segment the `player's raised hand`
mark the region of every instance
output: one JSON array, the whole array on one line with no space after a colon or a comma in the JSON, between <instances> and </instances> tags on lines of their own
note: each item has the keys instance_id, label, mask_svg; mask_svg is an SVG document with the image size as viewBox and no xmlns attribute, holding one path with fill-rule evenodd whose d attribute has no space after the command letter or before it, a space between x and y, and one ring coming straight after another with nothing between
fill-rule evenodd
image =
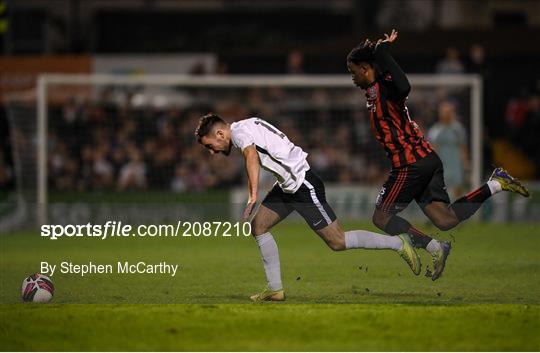
<instances>
[{"instance_id":1,"label":"player's raised hand","mask_svg":"<svg viewBox=\"0 0 540 353\"><path fill-rule=\"evenodd\" d=\"M393 29L392 30L392 31L390 35L389 35L385 33L385 37L384 42L388 42L392 43L393 42L397 39L398 35L398 34L397 30Z\"/></svg>"},{"instance_id":2,"label":"player's raised hand","mask_svg":"<svg viewBox=\"0 0 540 353\"><path fill-rule=\"evenodd\" d=\"M398 35L398 34L397 30L393 29L392 30L392 31L390 35L389 36L386 32L384 35L385 37L384 39L380 39L377 41L377 45L378 45L385 42L392 43L397 39Z\"/></svg>"},{"instance_id":3,"label":"player's raised hand","mask_svg":"<svg viewBox=\"0 0 540 353\"><path fill-rule=\"evenodd\" d=\"M244 221L248 221L250 216L253 211L254 207L255 206L257 201L256 198L249 198L244 211L243 216Z\"/></svg>"}]
</instances>

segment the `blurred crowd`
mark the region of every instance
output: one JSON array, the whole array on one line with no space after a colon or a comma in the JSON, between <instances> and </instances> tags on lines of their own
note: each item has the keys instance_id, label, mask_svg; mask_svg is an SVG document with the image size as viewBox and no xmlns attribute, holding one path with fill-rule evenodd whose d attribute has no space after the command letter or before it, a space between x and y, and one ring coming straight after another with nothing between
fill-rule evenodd
<instances>
[{"instance_id":1,"label":"blurred crowd","mask_svg":"<svg viewBox=\"0 0 540 353\"><path fill-rule=\"evenodd\" d=\"M105 92L98 103L78 102L74 99L52 112L50 119L49 152L49 184L57 190L134 189L146 188L157 189L167 189L179 192L187 190L194 191L240 184L244 175L243 164L240 154L233 153L228 157L222 156L211 158L209 153L195 141L194 130L200 117L210 111L218 112L230 122L252 116L259 116L277 125L294 141L309 152L313 166L328 178L341 181L367 179L377 172L352 172L360 165L351 165L353 149L364 144L351 143L357 133L351 125L344 123L329 112L317 112L318 106L305 107L305 103L326 105L326 91L314 92L308 102L299 99L295 102L289 100L287 106L276 103L283 100L284 92L277 88L262 91L258 89L233 94L222 92L227 96L215 101L216 95L208 98L209 91L177 92L187 97L190 103L187 107L177 108L134 107L132 95L124 105L108 100L112 92Z\"/></svg>"},{"instance_id":2,"label":"blurred crowd","mask_svg":"<svg viewBox=\"0 0 540 353\"><path fill-rule=\"evenodd\" d=\"M49 183L54 189L64 190L157 189L168 189L176 191L197 190L233 182L237 178L236 171L228 166L228 162L223 158L211 159L194 143L193 130L200 114L198 110L191 110L140 108L132 108L121 106L105 101L98 103L79 103L73 100L52 114L49 139Z\"/></svg>"},{"instance_id":3,"label":"blurred crowd","mask_svg":"<svg viewBox=\"0 0 540 353\"><path fill-rule=\"evenodd\" d=\"M216 112L230 122L250 117L257 116L274 124L309 154L310 165L328 182L349 183L379 183L384 179L388 165L382 150L371 134L369 120L362 91L353 87L344 89L295 89L294 94L284 88L266 88L214 90L202 89L173 91L170 96L181 97L181 104L166 108L138 104L143 96L147 96L151 93L122 91L110 88L102 91L100 97L92 102L71 99L64 105L51 110L49 128L49 185L54 190L94 190L159 189L176 191L196 191L242 184L245 174L241 154L232 152L229 157L223 156L213 157L195 141L194 130L200 117L210 111ZM452 101L446 92L427 87L419 90L408 105L416 121L424 128L424 132L438 121L438 115L443 114L447 121L458 122L460 111L468 111L468 101ZM440 103L447 107L446 112L440 113Z\"/></svg>"}]
</instances>

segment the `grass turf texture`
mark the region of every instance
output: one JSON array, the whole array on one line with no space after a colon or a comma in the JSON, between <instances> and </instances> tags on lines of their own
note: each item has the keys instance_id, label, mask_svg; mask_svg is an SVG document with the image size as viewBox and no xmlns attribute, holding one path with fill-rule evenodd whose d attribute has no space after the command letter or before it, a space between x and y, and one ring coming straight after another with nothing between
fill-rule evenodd
<instances>
[{"instance_id":1,"label":"grass turf texture","mask_svg":"<svg viewBox=\"0 0 540 353\"><path fill-rule=\"evenodd\" d=\"M0 236L0 260L0 346L5 350L531 350L540 350L540 241L537 224L468 224L451 233L455 240L444 277L435 283L423 276L415 277L395 253L388 251L370 251L356 250L333 254L303 223L284 223L274 231L280 250L284 283L288 296L287 303L248 304L247 296L264 287L264 277L256 245L250 238L195 238L61 239L56 241L40 238L35 232ZM114 263L118 260L179 263L181 268L176 276L96 274L83 277L57 273L52 278L56 286L54 302L45 305L20 303L20 284L26 275L39 271L39 262ZM373 228L368 224L347 223L345 229ZM431 260L423 253L424 268Z\"/></svg>"}]
</instances>

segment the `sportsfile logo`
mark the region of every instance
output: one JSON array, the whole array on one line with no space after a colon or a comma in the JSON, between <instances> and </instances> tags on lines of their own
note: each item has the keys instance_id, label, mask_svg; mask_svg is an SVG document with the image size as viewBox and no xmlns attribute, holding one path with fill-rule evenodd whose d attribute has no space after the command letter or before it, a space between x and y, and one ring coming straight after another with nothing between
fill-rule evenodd
<instances>
[{"instance_id":1,"label":"sportsfile logo","mask_svg":"<svg viewBox=\"0 0 540 353\"><path fill-rule=\"evenodd\" d=\"M55 225L49 224L41 226L41 236L56 240L63 237L73 238L76 237L90 237L102 239L102 240L113 237L117 238L134 237L213 237L219 236L228 237L251 236L251 224L248 222L219 222L215 221L199 222L192 222L178 221L176 225L168 224L162 224L158 225L152 224L148 225L142 224L135 227L129 224L125 224L120 221L108 221L104 224L93 224L89 223L82 225Z\"/></svg>"}]
</instances>

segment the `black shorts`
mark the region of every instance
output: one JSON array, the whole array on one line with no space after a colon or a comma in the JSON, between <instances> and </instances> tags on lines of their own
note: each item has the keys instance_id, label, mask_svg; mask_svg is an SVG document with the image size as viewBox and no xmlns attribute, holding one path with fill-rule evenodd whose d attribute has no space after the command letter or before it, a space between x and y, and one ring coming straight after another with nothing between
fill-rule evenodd
<instances>
[{"instance_id":1,"label":"black shorts","mask_svg":"<svg viewBox=\"0 0 540 353\"><path fill-rule=\"evenodd\" d=\"M318 175L309 169L305 175L305 180L299 189L294 193L286 193L276 184L266 196L261 204L274 211L283 219L287 217L292 211L296 210L306 221L312 229L316 230L321 229L332 223L337 218L331 207L326 201L324 184Z\"/></svg>"},{"instance_id":2,"label":"black shorts","mask_svg":"<svg viewBox=\"0 0 540 353\"><path fill-rule=\"evenodd\" d=\"M404 210L413 199L423 208L433 201L440 201L450 204L450 199L446 190L443 173L443 165L438 155L434 151L424 158L412 164L399 168L392 169L389 176L377 197L376 204L376 208L385 212L395 214Z\"/></svg>"}]
</instances>

